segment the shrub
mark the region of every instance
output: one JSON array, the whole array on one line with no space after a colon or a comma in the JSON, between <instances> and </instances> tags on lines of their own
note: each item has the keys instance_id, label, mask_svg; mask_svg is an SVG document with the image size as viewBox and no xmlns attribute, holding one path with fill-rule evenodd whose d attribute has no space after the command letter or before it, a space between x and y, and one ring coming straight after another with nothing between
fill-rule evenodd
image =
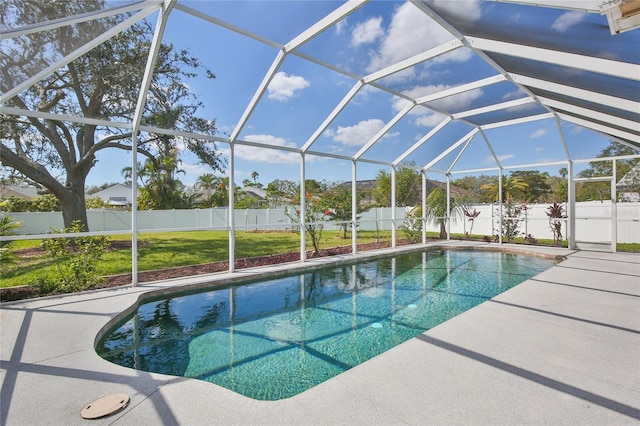
<instances>
[{"instance_id":1,"label":"shrub","mask_svg":"<svg viewBox=\"0 0 640 426\"><path fill-rule=\"evenodd\" d=\"M406 216L399 228L403 233L409 244L414 244L422 241L422 234L423 224L422 218L415 214L410 214Z\"/></svg>"},{"instance_id":2,"label":"shrub","mask_svg":"<svg viewBox=\"0 0 640 426\"><path fill-rule=\"evenodd\" d=\"M528 208L526 204L517 202L510 197L504 205L502 222L499 226L504 241L510 242L520 235L519 228L522 223L525 219L524 215L525 215ZM496 213L499 219L499 212Z\"/></svg>"},{"instance_id":3,"label":"shrub","mask_svg":"<svg viewBox=\"0 0 640 426\"><path fill-rule=\"evenodd\" d=\"M566 217L563 210L563 206L554 202L554 204L548 207L546 213L549 219L549 226L552 231L554 239L554 245L559 245L563 238L562 233L562 219L565 219Z\"/></svg>"},{"instance_id":4,"label":"shrub","mask_svg":"<svg viewBox=\"0 0 640 426\"><path fill-rule=\"evenodd\" d=\"M475 219L478 217L481 212L474 208L473 212L469 212L468 210L464 209L464 214L467 218L468 216L468 220L470 223L470 228L467 234L467 239L470 239L470 237L472 233L473 228Z\"/></svg>"},{"instance_id":5,"label":"shrub","mask_svg":"<svg viewBox=\"0 0 640 426\"><path fill-rule=\"evenodd\" d=\"M54 280L42 279L36 284L40 293L62 292L64 293L85 290L98 284L101 280L96 267L97 263L108 244L106 237L102 236L80 236L78 237L69 237L51 238L43 240L42 246L55 263L57 273ZM83 231L83 226L80 221L74 221L71 227L64 229L62 233L79 233ZM53 233L61 233L59 230Z\"/></svg>"},{"instance_id":6,"label":"shrub","mask_svg":"<svg viewBox=\"0 0 640 426\"><path fill-rule=\"evenodd\" d=\"M319 253L319 249L322 238L322 233L324 228L324 224L320 222L325 220L330 214L330 212L318 196L312 196L306 192L305 199L305 219L304 217L306 235L311 241L314 249L314 253ZM300 209L298 199L291 199L291 205L285 207L285 213L294 224L300 225ZM293 232L300 233L300 226L293 226Z\"/></svg>"},{"instance_id":7,"label":"shrub","mask_svg":"<svg viewBox=\"0 0 640 426\"><path fill-rule=\"evenodd\" d=\"M16 261L16 255L12 251L13 241L0 241L0 275L4 274L9 269L15 265ZM0 220L0 236L5 236L12 235L14 230L19 228L23 225L20 222L16 221L9 216L3 216Z\"/></svg>"}]
</instances>

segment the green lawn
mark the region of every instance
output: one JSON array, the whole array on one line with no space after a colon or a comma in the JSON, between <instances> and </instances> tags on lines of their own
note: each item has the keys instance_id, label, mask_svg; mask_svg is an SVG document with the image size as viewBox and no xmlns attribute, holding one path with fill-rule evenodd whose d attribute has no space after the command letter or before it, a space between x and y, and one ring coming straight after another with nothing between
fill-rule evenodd
<instances>
[{"instance_id":1,"label":"green lawn","mask_svg":"<svg viewBox=\"0 0 640 426\"><path fill-rule=\"evenodd\" d=\"M138 271L146 271L228 260L228 236L226 231L192 231L190 232L151 233L139 235ZM274 254L299 251L299 235L287 232L259 233L246 233L241 231L236 233L235 246L235 259L264 256ZM16 267L5 273L0 281L0 287L8 287L33 284L39 279L55 276L55 263L45 256L19 257ZM105 252L98 265L98 273L102 276L131 273L131 262L130 235L108 237L117 248ZM327 248L352 245L350 233L345 240L340 231L324 231L321 248ZM378 241L374 231L360 231L358 235L358 244ZM41 241L32 241L17 240L12 247L16 250L39 247ZM640 244L618 244L618 251L640 252ZM390 241L390 232L386 231L378 237L383 241ZM553 245L552 240L538 240L539 245ZM428 233L429 238L436 238L437 234ZM404 238L403 232L398 232L398 238ZM463 239L463 235L453 235L454 238ZM483 237L474 235L471 239L480 239ZM307 251L313 247L308 242ZM515 243L527 243L516 239Z\"/></svg>"},{"instance_id":2,"label":"green lawn","mask_svg":"<svg viewBox=\"0 0 640 426\"><path fill-rule=\"evenodd\" d=\"M175 267L201 264L227 260L229 247L227 231L192 231L188 232L154 233L140 234L138 238L138 268L139 272ZM235 240L235 255L236 259L299 251L299 235L290 232L252 233L237 232ZM0 287L8 287L33 284L39 279L55 276L55 264L45 255L19 258L16 267L3 274ZM112 249L105 252L98 265L98 273L102 276L131 273L131 262L130 235L108 237L115 247L129 246L126 248ZM342 233L335 231L324 231L321 248L351 245L350 233L347 239L342 238ZM15 250L39 247L40 241L33 240L27 241L19 240L12 245ZM376 242L375 233L363 231L358 234L358 243ZM389 231L382 238L390 239ZM306 249L310 250L312 246L309 242Z\"/></svg>"}]
</instances>

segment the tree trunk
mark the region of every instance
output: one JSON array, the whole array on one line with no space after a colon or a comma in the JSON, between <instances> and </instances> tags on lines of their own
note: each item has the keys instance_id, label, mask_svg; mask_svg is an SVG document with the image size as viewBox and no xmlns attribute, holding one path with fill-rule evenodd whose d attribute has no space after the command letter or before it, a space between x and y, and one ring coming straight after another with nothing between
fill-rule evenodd
<instances>
[{"instance_id":1,"label":"tree trunk","mask_svg":"<svg viewBox=\"0 0 640 426\"><path fill-rule=\"evenodd\" d=\"M89 231L85 202L84 179L76 177L75 182L68 181L62 194L55 194L60 201L63 217L64 224L65 228L71 228L73 221L80 221L83 226L82 231Z\"/></svg>"},{"instance_id":2,"label":"tree trunk","mask_svg":"<svg viewBox=\"0 0 640 426\"><path fill-rule=\"evenodd\" d=\"M440 223L440 236L439 234L440 239L446 239L447 237L447 235L445 223L444 221Z\"/></svg>"}]
</instances>

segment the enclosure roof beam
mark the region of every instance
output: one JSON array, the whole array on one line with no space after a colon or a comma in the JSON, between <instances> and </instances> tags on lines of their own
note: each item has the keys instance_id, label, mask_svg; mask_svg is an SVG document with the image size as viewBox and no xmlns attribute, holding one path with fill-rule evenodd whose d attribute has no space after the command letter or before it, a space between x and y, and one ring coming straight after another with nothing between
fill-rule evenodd
<instances>
[{"instance_id":1,"label":"enclosure roof beam","mask_svg":"<svg viewBox=\"0 0 640 426\"><path fill-rule=\"evenodd\" d=\"M533 98L527 97L522 98L500 103L491 105L471 110L469 110L458 113L452 115L453 119L457 119L477 115L500 110L505 109L512 108L533 103L537 102Z\"/></svg>"},{"instance_id":2,"label":"enclosure roof beam","mask_svg":"<svg viewBox=\"0 0 640 426\"><path fill-rule=\"evenodd\" d=\"M494 149L487 136L485 131L481 128L480 127L480 132L484 140L486 145L488 148L497 166L501 169L502 167L500 160L496 154Z\"/></svg>"},{"instance_id":3,"label":"enclosure roof beam","mask_svg":"<svg viewBox=\"0 0 640 426\"><path fill-rule=\"evenodd\" d=\"M520 124L540 120L552 118L554 117L554 113L545 113L541 114L530 116L509 120L498 122L480 126L484 130L493 129L508 126Z\"/></svg>"},{"instance_id":4,"label":"enclosure roof beam","mask_svg":"<svg viewBox=\"0 0 640 426\"><path fill-rule=\"evenodd\" d=\"M278 69L284 60L286 56L284 49L278 51L278 53L275 58L270 67L246 108L231 134L230 141L233 142L238 136L246 124L250 116L257 106L258 103L264 94L271 81L274 77Z\"/></svg>"},{"instance_id":5,"label":"enclosure roof beam","mask_svg":"<svg viewBox=\"0 0 640 426\"><path fill-rule=\"evenodd\" d=\"M179 2L175 7L176 9L226 29L278 49L285 49L282 45L258 35L214 17L205 13L189 7Z\"/></svg>"},{"instance_id":6,"label":"enclosure roof beam","mask_svg":"<svg viewBox=\"0 0 640 426\"><path fill-rule=\"evenodd\" d=\"M52 73L73 61L124 30L137 22L142 20L158 9L156 8L149 8L141 11L113 27L99 36L91 40L72 52L41 71L25 81L9 90L0 96L0 104L4 103L18 94L45 78Z\"/></svg>"},{"instance_id":7,"label":"enclosure roof beam","mask_svg":"<svg viewBox=\"0 0 640 426\"><path fill-rule=\"evenodd\" d=\"M390 121L375 135L354 155L353 160L357 160L361 157L379 140L399 121L408 113L414 108L415 104L409 102L401 111L397 113L395 117Z\"/></svg>"},{"instance_id":8,"label":"enclosure roof beam","mask_svg":"<svg viewBox=\"0 0 640 426\"><path fill-rule=\"evenodd\" d=\"M458 140L458 141L451 145L444 151L434 158L421 169L426 171L428 170L464 143L465 143L471 139L479 132L479 128L474 128L474 129Z\"/></svg>"},{"instance_id":9,"label":"enclosure roof beam","mask_svg":"<svg viewBox=\"0 0 640 426\"><path fill-rule=\"evenodd\" d=\"M638 65L630 63L611 60L542 48L529 46L524 45L474 37L466 37L466 39L472 47L486 51L543 62L566 67L575 68L597 73L636 81L640 80L640 74L638 71Z\"/></svg>"},{"instance_id":10,"label":"enclosure roof beam","mask_svg":"<svg viewBox=\"0 0 640 426\"><path fill-rule=\"evenodd\" d=\"M352 162L353 160L351 156L337 154L333 153L318 151L307 151L303 153L308 156L309 155L317 156L342 160L346 160L347 161Z\"/></svg>"},{"instance_id":11,"label":"enclosure roof beam","mask_svg":"<svg viewBox=\"0 0 640 426\"><path fill-rule=\"evenodd\" d=\"M434 58L463 46L462 42L454 39L454 40L447 42L426 51L422 52L404 60L400 61L366 76L363 79L366 84L376 80L386 77L390 75L411 67L417 64Z\"/></svg>"},{"instance_id":12,"label":"enclosure roof beam","mask_svg":"<svg viewBox=\"0 0 640 426\"><path fill-rule=\"evenodd\" d=\"M570 114L558 112L558 114L561 119L595 131L603 134L607 136L612 136L624 139L638 143L640 143L640 137L636 134L631 133L615 128L610 127L603 124L590 121L586 119L574 116ZM637 150L638 146L632 146L633 148ZM624 141L619 141L620 143L624 143ZM628 146L631 146L626 143L624 144Z\"/></svg>"},{"instance_id":13,"label":"enclosure roof beam","mask_svg":"<svg viewBox=\"0 0 640 426\"><path fill-rule=\"evenodd\" d=\"M415 100L417 104L423 104L458 94L501 82L506 80L506 77L502 75L496 75L494 76L450 88L434 93L418 98Z\"/></svg>"},{"instance_id":14,"label":"enclosure roof beam","mask_svg":"<svg viewBox=\"0 0 640 426\"><path fill-rule=\"evenodd\" d=\"M540 97L540 100L546 105L552 108L581 116L601 122L606 123L640 133L640 123L589 109L566 103L551 99Z\"/></svg>"},{"instance_id":15,"label":"enclosure roof beam","mask_svg":"<svg viewBox=\"0 0 640 426\"><path fill-rule=\"evenodd\" d=\"M471 143L475 136L475 135L468 139L466 143L457 155L456 157L449 167L446 172L447 175L450 174L453 169L459 160L467 149Z\"/></svg>"},{"instance_id":16,"label":"enclosure roof beam","mask_svg":"<svg viewBox=\"0 0 640 426\"><path fill-rule=\"evenodd\" d=\"M0 31L0 38L9 38L22 36L38 32L46 31L61 27L73 25L89 21L137 10L151 8L156 11L162 4L163 0L145 0L132 3L96 11L88 12L68 17L64 17L60 18L32 24L16 28Z\"/></svg>"},{"instance_id":17,"label":"enclosure roof beam","mask_svg":"<svg viewBox=\"0 0 640 426\"><path fill-rule=\"evenodd\" d=\"M370 0L350 0L340 6L320 20L308 28L285 45L287 52L292 51L312 39L325 30L354 12L358 9L366 4Z\"/></svg>"},{"instance_id":18,"label":"enclosure roof beam","mask_svg":"<svg viewBox=\"0 0 640 426\"><path fill-rule=\"evenodd\" d=\"M410 155L438 132L453 120L451 117L447 117L420 139L416 143L397 158L392 163L394 167L401 163L403 161Z\"/></svg>"},{"instance_id":19,"label":"enclosure roof beam","mask_svg":"<svg viewBox=\"0 0 640 426\"><path fill-rule=\"evenodd\" d=\"M520 164L516 165L505 166L501 167L505 170L509 170L529 168L535 168L552 166L565 165L567 164L567 160L560 160L558 161L539 163Z\"/></svg>"},{"instance_id":20,"label":"enclosure roof beam","mask_svg":"<svg viewBox=\"0 0 640 426\"><path fill-rule=\"evenodd\" d=\"M554 8L579 11L593 13L600 13L600 6L605 0L583 0L579 1L573 0L492 0L498 2L507 3L520 4L550 8Z\"/></svg>"},{"instance_id":21,"label":"enclosure roof beam","mask_svg":"<svg viewBox=\"0 0 640 426\"><path fill-rule=\"evenodd\" d=\"M86 124L99 126L112 127L126 129L132 129L133 125L129 122L115 122L107 120L87 117L41 111L33 110L27 110L15 107L4 106L0 106L0 113L18 116L22 116L48 120L65 121L76 123Z\"/></svg>"},{"instance_id":22,"label":"enclosure roof beam","mask_svg":"<svg viewBox=\"0 0 640 426\"><path fill-rule=\"evenodd\" d=\"M312 135L302 147L302 151L306 152L311 146L320 136L326 129L329 125L335 118L349 103L358 92L362 88L363 84L362 80L358 80L351 89L343 98L329 115L325 119L322 124L318 127Z\"/></svg>"},{"instance_id":23,"label":"enclosure roof beam","mask_svg":"<svg viewBox=\"0 0 640 426\"><path fill-rule=\"evenodd\" d=\"M640 103L630 100L574 87L516 74L509 74L515 82L530 87L536 88L566 96L612 107L619 109L636 113L640 111Z\"/></svg>"},{"instance_id":24,"label":"enclosure roof beam","mask_svg":"<svg viewBox=\"0 0 640 426\"><path fill-rule=\"evenodd\" d=\"M275 146L263 143L245 140L237 139L233 142L237 145L252 146L252 147L263 148L272 150L276 150L296 153L298 154L302 153L300 149L296 147L280 146Z\"/></svg>"}]
</instances>

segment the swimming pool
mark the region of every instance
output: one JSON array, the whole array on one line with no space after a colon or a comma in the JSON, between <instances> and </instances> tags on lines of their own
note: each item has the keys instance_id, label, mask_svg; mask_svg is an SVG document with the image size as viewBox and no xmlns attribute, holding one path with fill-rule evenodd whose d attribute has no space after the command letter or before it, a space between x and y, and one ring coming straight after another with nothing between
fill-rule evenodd
<instances>
[{"instance_id":1,"label":"swimming pool","mask_svg":"<svg viewBox=\"0 0 640 426\"><path fill-rule=\"evenodd\" d=\"M370 260L357 264L344 264L258 282L254 281L190 294L178 294L145 301L138 309L104 334L96 346L99 355L113 363L140 370L189 377L209 381L251 398L262 400L276 400L291 397L323 382L471 308L552 266L556 260L496 252L429 250Z\"/></svg>"}]
</instances>

